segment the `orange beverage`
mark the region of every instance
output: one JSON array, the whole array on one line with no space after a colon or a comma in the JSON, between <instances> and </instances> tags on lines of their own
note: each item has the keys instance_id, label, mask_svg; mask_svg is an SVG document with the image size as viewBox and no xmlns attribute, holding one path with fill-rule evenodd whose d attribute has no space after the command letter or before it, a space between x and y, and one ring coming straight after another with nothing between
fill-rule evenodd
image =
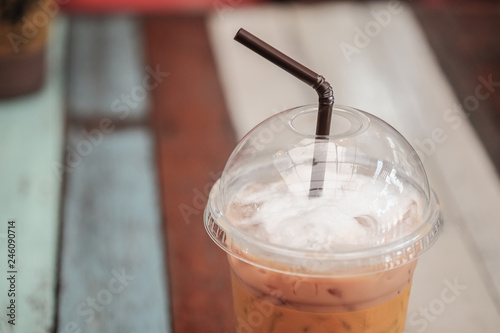
<instances>
[{"instance_id":1,"label":"orange beverage","mask_svg":"<svg viewBox=\"0 0 500 333\"><path fill-rule=\"evenodd\" d=\"M237 324L237 333L276 333L280 332L295 333L350 333L354 332L375 333L403 333L411 284L415 262L387 271L358 276L337 278L313 277L281 273L261 268L233 258L229 258L230 262L234 304Z\"/></svg>"}]
</instances>

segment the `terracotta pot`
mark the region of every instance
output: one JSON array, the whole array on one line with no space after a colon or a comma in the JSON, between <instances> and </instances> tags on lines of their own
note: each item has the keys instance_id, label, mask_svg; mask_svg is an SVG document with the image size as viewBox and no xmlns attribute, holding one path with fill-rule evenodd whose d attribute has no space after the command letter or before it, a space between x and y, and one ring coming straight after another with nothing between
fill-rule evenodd
<instances>
[{"instance_id":1,"label":"terracotta pot","mask_svg":"<svg viewBox=\"0 0 500 333\"><path fill-rule=\"evenodd\" d=\"M57 12L57 6L53 0L42 0L31 5L19 21L14 24L9 22L4 21L0 22L0 98L13 97L33 92L39 90L43 85L45 80L46 52L47 37L50 23Z\"/></svg>"}]
</instances>

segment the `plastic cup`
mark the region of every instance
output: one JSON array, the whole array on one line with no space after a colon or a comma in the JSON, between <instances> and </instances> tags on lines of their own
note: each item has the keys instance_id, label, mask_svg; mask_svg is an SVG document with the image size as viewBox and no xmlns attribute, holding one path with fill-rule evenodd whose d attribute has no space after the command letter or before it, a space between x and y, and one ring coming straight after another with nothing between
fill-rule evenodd
<instances>
[{"instance_id":1,"label":"plastic cup","mask_svg":"<svg viewBox=\"0 0 500 333\"><path fill-rule=\"evenodd\" d=\"M442 222L438 201L430 187L422 164L415 151L403 136L382 120L368 113L344 106L336 106L333 111L332 128L328 136L315 136L317 106L306 106L285 111L265 120L246 135L232 153L221 177L212 188L205 212L205 227L215 243L227 252L231 270L237 333L258 332L317 333L334 332L403 333L411 284L418 257L432 246L441 230ZM324 174L322 194L317 197L309 197L309 191L314 172L321 163Z\"/></svg>"}]
</instances>

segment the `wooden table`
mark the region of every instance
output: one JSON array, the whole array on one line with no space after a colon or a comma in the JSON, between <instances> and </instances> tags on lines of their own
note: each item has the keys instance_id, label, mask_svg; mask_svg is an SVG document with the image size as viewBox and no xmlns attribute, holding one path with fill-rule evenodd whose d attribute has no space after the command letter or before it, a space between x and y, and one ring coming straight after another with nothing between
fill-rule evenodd
<instances>
[{"instance_id":1,"label":"wooden table","mask_svg":"<svg viewBox=\"0 0 500 333\"><path fill-rule=\"evenodd\" d=\"M496 239L500 233L498 206L500 202L499 162L500 110L498 84L500 80L499 9L492 3L470 4L451 8L391 7L386 3L328 3L312 5L269 5L247 8L228 3L209 14L138 16L59 16L51 35L49 78L42 92L18 99L0 102L0 124L2 160L0 164L0 268L6 274L8 220L16 223L17 264L16 326L9 325L5 316L0 314L0 332L234 332L228 268L224 254L204 233L202 214L210 186L218 178L237 140L260 120L286 108L316 102L315 92L231 40L241 25L327 77L334 85L336 102L372 112L397 127L419 151L431 183L440 198L446 225L438 243L420 260L413 287L405 332L497 332L500 325L500 250ZM375 13L392 13L365 45L356 44L356 32L378 21ZM7 279L0 279L0 305L5 308L9 301ZM442 294L453 290L455 297L452 302L442 300ZM358 52L348 53L345 45L355 46Z\"/></svg>"}]
</instances>

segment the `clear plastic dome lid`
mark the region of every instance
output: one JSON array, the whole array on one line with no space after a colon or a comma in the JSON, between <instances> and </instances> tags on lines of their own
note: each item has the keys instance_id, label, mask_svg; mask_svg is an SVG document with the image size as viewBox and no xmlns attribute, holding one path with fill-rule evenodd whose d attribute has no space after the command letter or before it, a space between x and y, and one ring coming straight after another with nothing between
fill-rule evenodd
<instances>
[{"instance_id":1,"label":"clear plastic dome lid","mask_svg":"<svg viewBox=\"0 0 500 333\"><path fill-rule=\"evenodd\" d=\"M208 232L217 244L236 257L246 261L249 255L264 258L271 263L266 267L279 270L283 267L308 274L319 274L336 271L355 273L395 267L415 259L433 244L441 228L441 217L437 198L429 186L424 168L416 152L402 135L382 120L368 113L344 106L334 106L330 136L315 137L317 106L305 106L282 112L260 123L241 140L230 157L221 178L213 187L205 213L205 224ZM321 187L321 191L312 196L311 188ZM315 264L311 268L311 257Z\"/></svg>"}]
</instances>

